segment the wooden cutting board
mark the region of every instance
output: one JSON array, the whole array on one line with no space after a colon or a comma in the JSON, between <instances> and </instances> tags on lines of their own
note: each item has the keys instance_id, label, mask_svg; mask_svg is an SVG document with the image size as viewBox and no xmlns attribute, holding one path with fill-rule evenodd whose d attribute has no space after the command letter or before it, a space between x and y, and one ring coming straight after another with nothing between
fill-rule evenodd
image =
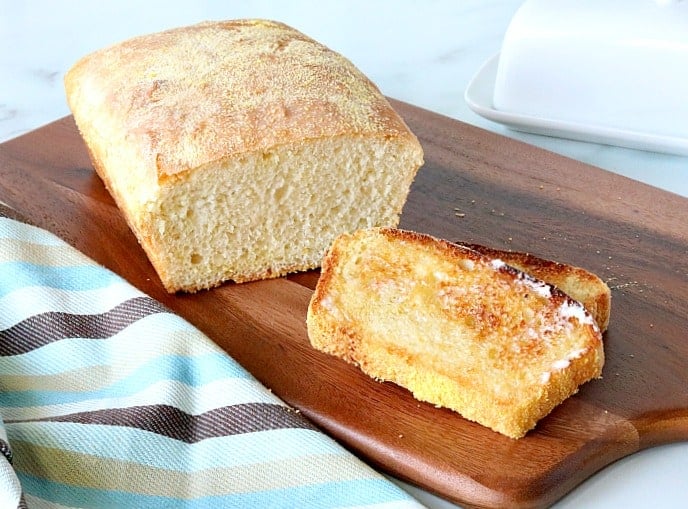
<instances>
[{"instance_id":1,"label":"wooden cutting board","mask_svg":"<svg viewBox=\"0 0 688 509\"><path fill-rule=\"evenodd\" d=\"M613 289L612 320L604 339L607 358L602 379L586 384L523 439L514 441L464 419L453 412L415 401L402 387L369 379L356 368L310 348L305 325L306 310L318 273L312 272L269 281L224 286L194 295L166 295L151 266L92 168L71 116L0 145L0 198L40 226L47 228L188 319L227 351L269 388L367 461L386 472L469 507L541 507L553 503L593 473L621 457L647 447L688 438L688 200L406 104L393 103L422 142L426 162L416 178L402 216L401 226L442 237L525 251L588 268L601 276Z\"/></svg>"}]
</instances>

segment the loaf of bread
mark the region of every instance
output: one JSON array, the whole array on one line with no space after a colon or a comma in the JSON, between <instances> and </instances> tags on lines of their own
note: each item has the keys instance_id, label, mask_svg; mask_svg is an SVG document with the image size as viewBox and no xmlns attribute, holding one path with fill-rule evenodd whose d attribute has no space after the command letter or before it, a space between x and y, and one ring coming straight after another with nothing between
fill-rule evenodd
<instances>
[{"instance_id":1,"label":"loaf of bread","mask_svg":"<svg viewBox=\"0 0 688 509\"><path fill-rule=\"evenodd\" d=\"M581 384L601 375L604 353L599 328L584 307L554 287L498 260L461 246L422 234L389 228L372 228L338 236L324 259L321 275L308 309L307 322L310 341L315 348L357 365L371 377L396 383L410 390L417 399L455 410L464 417L513 438L522 437L556 406L576 392Z\"/></svg>"},{"instance_id":2,"label":"loaf of bread","mask_svg":"<svg viewBox=\"0 0 688 509\"><path fill-rule=\"evenodd\" d=\"M458 242L459 245L472 249L482 254L495 259L499 259L511 266L558 288L575 300L579 301L591 313L602 333L608 328L611 310L611 291L608 285L597 275L583 268L541 258L529 253L501 250L477 244Z\"/></svg>"},{"instance_id":3,"label":"loaf of bread","mask_svg":"<svg viewBox=\"0 0 688 509\"><path fill-rule=\"evenodd\" d=\"M424 157L419 142L374 84L345 58L284 24L262 20L240 20L204 23L135 38L82 57L64 77L68 102L95 168L115 200L168 291L193 291L213 287L227 280L242 282L318 267L328 246L338 234L366 227L396 226L411 183Z\"/></svg>"}]
</instances>

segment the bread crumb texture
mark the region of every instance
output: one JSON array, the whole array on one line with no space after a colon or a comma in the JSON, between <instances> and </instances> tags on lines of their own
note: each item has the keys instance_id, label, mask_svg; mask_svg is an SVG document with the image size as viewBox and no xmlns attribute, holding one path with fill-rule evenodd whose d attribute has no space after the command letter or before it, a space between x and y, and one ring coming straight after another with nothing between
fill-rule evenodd
<instances>
[{"instance_id":1,"label":"bread crumb texture","mask_svg":"<svg viewBox=\"0 0 688 509\"><path fill-rule=\"evenodd\" d=\"M604 358L599 328L584 307L547 283L529 276L497 260L468 249L424 235L399 230L383 228L362 231L338 237L323 263L322 275L310 304L308 314L308 331L312 346L358 365L370 376L392 381L409 389L418 399L455 410L464 416L511 437L520 438L557 405L576 392L582 383L600 376Z\"/></svg>"},{"instance_id":2,"label":"bread crumb texture","mask_svg":"<svg viewBox=\"0 0 688 509\"><path fill-rule=\"evenodd\" d=\"M205 289L226 280L247 281L317 267L325 251L337 234L363 227L396 225L411 183L423 160L421 145L374 84L342 56L286 25L264 19L203 23L131 39L88 55L75 64L65 77L68 101L97 171L109 189L169 291Z\"/></svg>"}]
</instances>

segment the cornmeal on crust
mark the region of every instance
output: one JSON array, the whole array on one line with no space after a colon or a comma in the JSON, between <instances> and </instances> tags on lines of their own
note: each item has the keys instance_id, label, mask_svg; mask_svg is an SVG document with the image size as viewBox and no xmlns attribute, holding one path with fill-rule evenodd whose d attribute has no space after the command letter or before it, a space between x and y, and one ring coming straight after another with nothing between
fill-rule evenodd
<instances>
[{"instance_id":1,"label":"cornmeal on crust","mask_svg":"<svg viewBox=\"0 0 688 509\"><path fill-rule=\"evenodd\" d=\"M557 287L572 298L580 302L592 315L602 332L606 331L609 323L611 308L611 291L607 284L595 274L582 268L538 257L529 253L500 250L477 244L458 242L459 245L472 249L484 255L501 260L507 264L532 276Z\"/></svg>"},{"instance_id":2,"label":"cornmeal on crust","mask_svg":"<svg viewBox=\"0 0 688 509\"><path fill-rule=\"evenodd\" d=\"M222 22L208 22L131 39L83 57L64 77L68 102L96 169L110 191L168 291L196 291L229 280L242 282L318 267L328 246L338 234L366 227L396 225L412 181L423 160L422 146L373 83L345 58L284 24L262 20L238 20Z\"/></svg>"},{"instance_id":3,"label":"cornmeal on crust","mask_svg":"<svg viewBox=\"0 0 688 509\"><path fill-rule=\"evenodd\" d=\"M371 377L394 382L410 390L417 399L455 410L465 417L513 438L522 437L556 406L576 392L581 384L601 375L604 358L600 329L584 307L553 286L532 277L498 260L461 246L425 235L391 228L373 228L342 235L336 239L323 261L321 275L308 309L307 322L310 341L315 348L356 364Z\"/></svg>"}]
</instances>

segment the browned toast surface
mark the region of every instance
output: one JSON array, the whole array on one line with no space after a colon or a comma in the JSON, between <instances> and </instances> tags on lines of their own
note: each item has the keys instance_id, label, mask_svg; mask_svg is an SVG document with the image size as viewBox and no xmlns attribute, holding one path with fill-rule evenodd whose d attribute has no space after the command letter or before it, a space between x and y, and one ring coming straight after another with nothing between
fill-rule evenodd
<instances>
[{"instance_id":1,"label":"browned toast surface","mask_svg":"<svg viewBox=\"0 0 688 509\"><path fill-rule=\"evenodd\" d=\"M425 235L382 227L339 236L323 260L322 273L308 309L308 331L312 346L357 365L371 377L394 382L410 390L418 399L455 410L465 417L514 438L521 437L563 400L576 392L581 384L600 375L604 359L599 328L584 307L561 291L502 262L471 249Z\"/></svg>"},{"instance_id":2,"label":"browned toast surface","mask_svg":"<svg viewBox=\"0 0 688 509\"><path fill-rule=\"evenodd\" d=\"M511 266L557 287L572 298L580 302L592 315L602 332L608 328L611 310L611 291L608 285L595 274L583 268L542 258L529 253L496 249L482 245L462 242L457 242L457 244L471 249L491 258L499 259Z\"/></svg>"}]
</instances>

